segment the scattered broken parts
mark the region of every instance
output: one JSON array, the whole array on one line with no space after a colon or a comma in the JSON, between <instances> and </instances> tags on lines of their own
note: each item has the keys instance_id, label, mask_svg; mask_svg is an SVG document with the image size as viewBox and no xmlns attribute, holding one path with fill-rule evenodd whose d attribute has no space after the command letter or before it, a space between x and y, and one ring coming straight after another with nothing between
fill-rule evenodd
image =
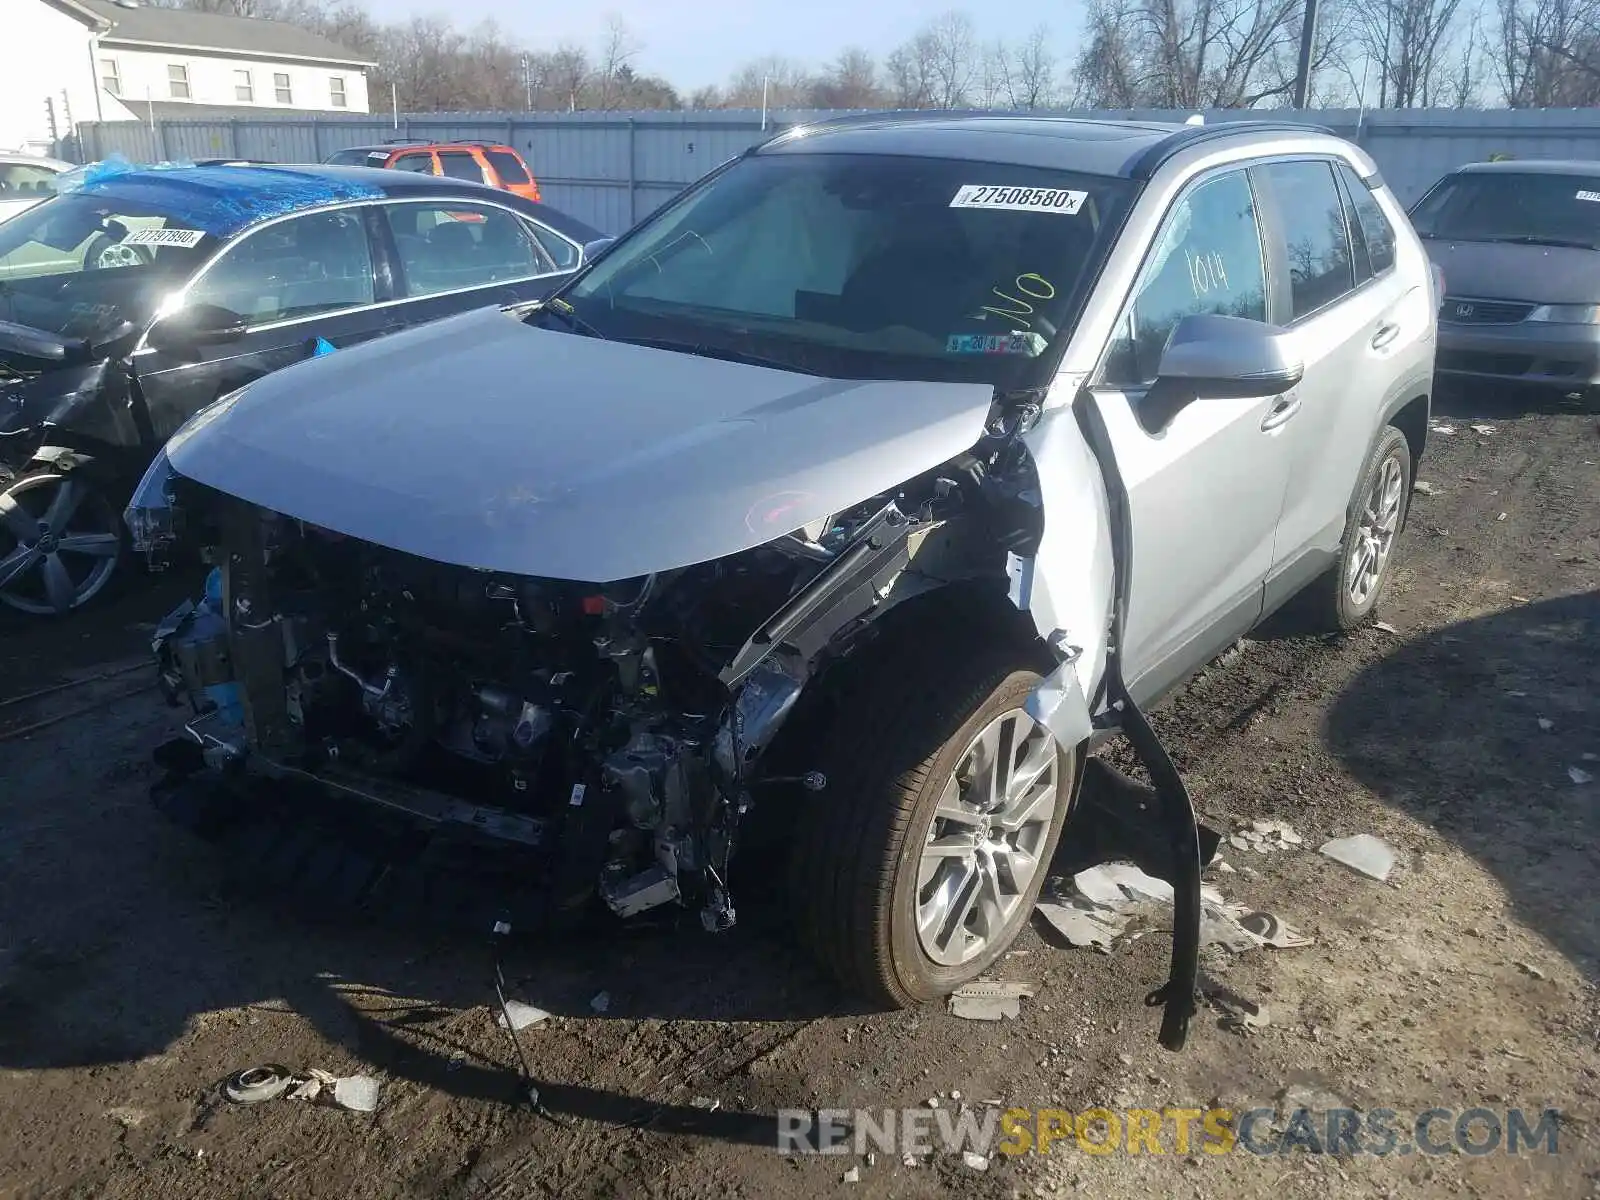
<instances>
[{"instance_id":1,"label":"scattered broken parts","mask_svg":"<svg viewBox=\"0 0 1600 1200\"><path fill-rule=\"evenodd\" d=\"M267 1064L239 1071L225 1082L224 1091L229 1100L242 1104L260 1103L284 1097L315 1102L325 1097L334 1104L351 1111L372 1112L377 1108L380 1084L376 1078L362 1075L340 1077L314 1067L305 1077L298 1077L279 1064Z\"/></svg>"},{"instance_id":2,"label":"scattered broken parts","mask_svg":"<svg viewBox=\"0 0 1600 1200\"><path fill-rule=\"evenodd\" d=\"M1020 1015L1020 998L1037 995L1037 986L1031 983L1016 981L983 980L979 979L959 988L949 996L949 1012L956 1017L969 1020L998 1021L1004 1018L1015 1019Z\"/></svg>"},{"instance_id":3,"label":"scattered broken parts","mask_svg":"<svg viewBox=\"0 0 1600 1200\"><path fill-rule=\"evenodd\" d=\"M1352 836L1328 841L1319 849L1321 854L1345 865L1358 872L1381 882L1386 881L1396 861L1395 849L1381 839L1369 834L1358 834Z\"/></svg>"}]
</instances>

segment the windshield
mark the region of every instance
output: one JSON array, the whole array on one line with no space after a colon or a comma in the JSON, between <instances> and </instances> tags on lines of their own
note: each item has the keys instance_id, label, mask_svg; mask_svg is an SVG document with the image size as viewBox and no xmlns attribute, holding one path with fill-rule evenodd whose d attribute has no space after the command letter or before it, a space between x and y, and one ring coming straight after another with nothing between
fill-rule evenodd
<instances>
[{"instance_id":1,"label":"windshield","mask_svg":"<svg viewBox=\"0 0 1600 1200\"><path fill-rule=\"evenodd\" d=\"M1022 386L1033 362L1070 329L1090 267L1103 252L1131 189L1125 181L1025 167L910 157L771 153L749 157L694 190L613 249L563 294L578 328L603 337L673 346L832 376L986 382L1002 387Z\"/></svg>"},{"instance_id":2,"label":"windshield","mask_svg":"<svg viewBox=\"0 0 1600 1200\"><path fill-rule=\"evenodd\" d=\"M65 193L0 223L0 319L67 337L94 337L129 321L140 324L151 317L164 295L188 277L219 243L216 238L148 206L103 194Z\"/></svg>"},{"instance_id":3,"label":"windshield","mask_svg":"<svg viewBox=\"0 0 1600 1200\"><path fill-rule=\"evenodd\" d=\"M1411 215L1417 232L1426 237L1470 240L1550 242L1600 248L1600 176L1533 173L1468 173L1447 178L1426 196Z\"/></svg>"}]
</instances>

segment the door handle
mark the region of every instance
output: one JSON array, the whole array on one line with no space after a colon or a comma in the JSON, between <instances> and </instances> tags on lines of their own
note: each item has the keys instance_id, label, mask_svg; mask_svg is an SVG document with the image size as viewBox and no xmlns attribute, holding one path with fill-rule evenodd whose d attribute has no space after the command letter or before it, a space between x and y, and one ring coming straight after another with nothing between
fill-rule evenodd
<instances>
[{"instance_id":1,"label":"door handle","mask_svg":"<svg viewBox=\"0 0 1600 1200\"><path fill-rule=\"evenodd\" d=\"M1301 400L1297 392L1289 392L1277 397L1262 420L1260 426L1262 431L1269 432L1282 426L1295 416L1301 406Z\"/></svg>"},{"instance_id":2,"label":"door handle","mask_svg":"<svg viewBox=\"0 0 1600 1200\"><path fill-rule=\"evenodd\" d=\"M1401 331L1401 326L1397 323L1386 323L1379 326L1371 339L1370 346L1375 351L1382 350L1392 343L1398 336Z\"/></svg>"}]
</instances>

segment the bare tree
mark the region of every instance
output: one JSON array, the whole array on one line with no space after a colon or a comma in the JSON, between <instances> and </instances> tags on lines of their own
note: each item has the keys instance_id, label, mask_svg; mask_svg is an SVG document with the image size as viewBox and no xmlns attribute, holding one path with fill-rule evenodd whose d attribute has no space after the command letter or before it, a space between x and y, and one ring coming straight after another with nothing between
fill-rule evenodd
<instances>
[{"instance_id":1,"label":"bare tree","mask_svg":"<svg viewBox=\"0 0 1600 1200\"><path fill-rule=\"evenodd\" d=\"M1435 99L1435 85L1441 82L1458 28L1462 0L1363 0L1353 7L1356 46L1377 72L1378 107L1405 108L1430 105Z\"/></svg>"},{"instance_id":2,"label":"bare tree","mask_svg":"<svg viewBox=\"0 0 1600 1200\"><path fill-rule=\"evenodd\" d=\"M973 21L964 13L952 10L937 18L922 36L928 38L935 89L935 102L937 107L948 109L962 107L969 103L972 90L980 69L981 56Z\"/></svg>"},{"instance_id":3,"label":"bare tree","mask_svg":"<svg viewBox=\"0 0 1600 1200\"><path fill-rule=\"evenodd\" d=\"M1223 108L1251 107L1287 96L1293 89L1303 0L1091 0L1084 44L1077 61L1078 102L1098 107ZM1337 40L1324 33L1314 48L1314 70L1333 61Z\"/></svg>"},{"instance_id":4,"label":"bare tree","mask_svg":"<svg viewBox=\"0 0 1600 1200\"><path fill-rule=\"evenodd\" d=\"M851 47L843 50L812 84L810 101L811 107L855 109L879 107L887 98L879 80L878 67L871 54L860 48Z\"/></svg>"},{"instance_id":5,"label":"bare tree","mask_svg":"<svg viewBox=\"0 0 1600 1200\"><path fill-rule=\"evenodd\" d=\"M756 109L762 107L764 101L771 108L804 107L809 101L813 84L803 65L778 55L770 55L746 64L731 78L722 93L723 107Z\"/></svg>"},{"instance_id":6,"label":"bare tree","mask_svg":"<svg viewBox=\"0 0 1600 1200\"><path fill-rule=\"evenodd\" d=\"M608 111L618 108L627 93L629 84L633 81L632 62L642 50L642 46L631 32L625 22L615 14L608 14L597 57L595 76L595 86L597 94L595 107Z\"/></svg>"},{"instance_id":7,"label":"bare tree","mask_svg":"<svg viewBox=\"0 0 1600 1200\"><path fill-rule=\"evenodd\" d=\"M1045 25L1039 25L1034 28L1023 42L1009 53L1009 66L1007 74L1008 102L1013 109L1032 110L1047 107L1055 98L1057 61L1051 50L1049 30Z\"/></svg>"},{"instance_id":8,"label":"bare tree","mask_svg":"<svg viewBox=\"0 0 1600 1200\"><path fill-rule=\"evenodd\" d=\"M1494 58L1505 102L1512 107L1588 107L1600 102L1600 5L1596 0L1498 0Z\"/></svg>"}]
</instances>

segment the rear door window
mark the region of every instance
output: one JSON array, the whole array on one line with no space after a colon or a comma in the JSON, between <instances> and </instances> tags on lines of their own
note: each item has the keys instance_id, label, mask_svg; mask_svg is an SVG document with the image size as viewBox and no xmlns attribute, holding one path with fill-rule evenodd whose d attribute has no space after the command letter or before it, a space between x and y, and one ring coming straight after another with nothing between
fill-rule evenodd
<instances>
[{"instance_id":1,"label":"rear door window","mask_svg":"<svg viewBox=\"0 0 1600 1200\"><path fill-rule=\"evenodd\" d=\"M1204 181L1180 199L1171 211L1123 321L1110 347L1104 375L1106 382L1120 386L1139 386L1152 382L1173 329L1185 316L1214 314L1266 320L1266 298L1264 261L1254 194L1246 172L1238 170Z\"/></svg>"},{"instance_id":2,"label":"rear door window","mask_svg":"<svg viewBox=\"0 0 1600 1200\"><path fill-rule=\"evenodd\" d=\"M503 184L512 185L525 185L531 182L531 177L519 157L511 152L500 150L487 150L486 155L491 166Z\"/></svg>"},{"instance_id":3,"label":"rear door window","mask_svg":"<svg viewBox=\"0 0 1600 1200\"><path fill-rule=\"evenodd\" d=\"M457 151L440 151L438 155L441 174L448 177L477 182L485 182L483 170L473 155L469 152Z\"/></svg>"},{"instance_id":4,"label":"rear door window","mask_svg":"<svg viewBox=\"0 0 1600 1200\"><path fill-rule=\"evenodd\" d=\"M431 174L435 173L433 157L430 152L408 153L397 157L393 164L393 168L410 172Z\"/></svg>"},{"instance_id":5,"label":"rear door window","mask_svg":"<svg viewBox=\"0 0 1600 1200\"><path fill-rule=\"evenodd\" d=\"M1284 244L1280 249L1289 268L1293 320L1304 318L1333 303L1355 287L1350 241L1345 219L1344 206L1329 162L1318 160L1273 163L1257 168L1276 198Z\"/></svg>"},{"instance_id":6,"label":"rear door window","mask_svg":"<svg viewBox=\"0 0 1600 1200\"><path fill-rule=\"evenodd\" d=\"M437 203L393 204L384 208L395 242L409 297L420 297L554 273L558 269L518 217L500 208L442 201Z\"/></svg>"},{"instance_id":7,"label":"rear door window","mask_svg":"<svg viewBox=\"0 0 1600 1200\"><path fill-rule=\"evenodd\" d=\"M256 325L328 313L371 304L375 298L374 274L365 224L356 210L309 213L248 233L197 280L186 296L187 303L217 305Z\"/></svg>"}]
</instances>

